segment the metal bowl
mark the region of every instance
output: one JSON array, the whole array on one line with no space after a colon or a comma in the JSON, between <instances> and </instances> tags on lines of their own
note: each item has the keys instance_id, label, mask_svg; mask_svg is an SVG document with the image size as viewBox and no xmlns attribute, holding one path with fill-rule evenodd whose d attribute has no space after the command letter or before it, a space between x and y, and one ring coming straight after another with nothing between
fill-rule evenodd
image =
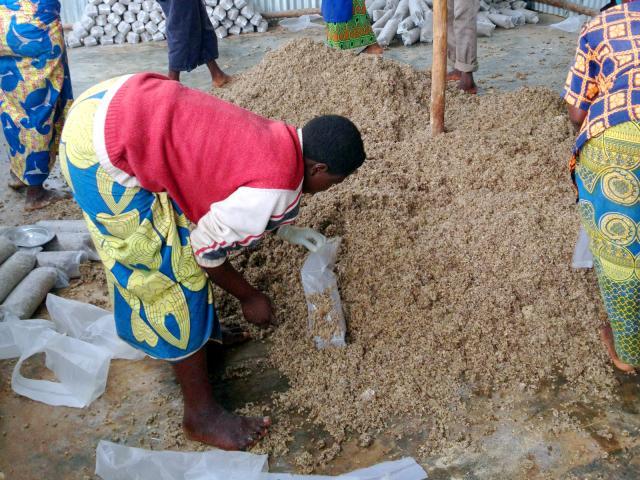
<instances>
[{"instance_id":1,"label":"metal bowl","mask_svg":"<svg viewBox=\"0 0 640 480\"><path fill-rule=\"evenodd\" d=\"M28 225L24 226L14 227L2 232L2 235L12 242L15 245L19 247L32 248L44 245L53 239L55 235L49 229L36 225Z\"/></svg>"}]
</instances>

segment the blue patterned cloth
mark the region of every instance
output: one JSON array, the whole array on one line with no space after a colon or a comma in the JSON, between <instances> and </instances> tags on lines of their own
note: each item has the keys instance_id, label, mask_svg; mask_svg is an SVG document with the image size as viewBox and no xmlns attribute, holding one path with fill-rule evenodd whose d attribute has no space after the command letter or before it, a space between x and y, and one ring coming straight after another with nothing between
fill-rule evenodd
<instances>
[{"instance_id":1,"label":"blue patterned cloth","mask_svg":"<svg viewBox=\"0 0 640 480\"><path fill-rule=\"evenodd\" d=\"M60 161L61 169L83 213L97 250L104 265L113 304L117 333L124 341L155 358L174 361L180 360L196 352L211 338L220 340L221 333L214 306L211 285L205 273L195 261L186 217L166 193L154 193L139 187L125 187L114 180L102 167L96 155L93 143L93 127L95 114L105 94L118 78L100 84L84 92L73 106L63 132L60 148Z\"/></svg>"},{"instance_id":2,"label":"blue patterned cloth","mask_svg":"<svg viewBox=\"0 0 640 480\"><path fill-rule=\"evenodd\" d=\"M41 185L46 179L57 152L57 148L66 113L73 97L60 16L60 4L58 0L0 0L0 121L8 146L12 172L26 185Z\"/></svg>"}]
</instances>

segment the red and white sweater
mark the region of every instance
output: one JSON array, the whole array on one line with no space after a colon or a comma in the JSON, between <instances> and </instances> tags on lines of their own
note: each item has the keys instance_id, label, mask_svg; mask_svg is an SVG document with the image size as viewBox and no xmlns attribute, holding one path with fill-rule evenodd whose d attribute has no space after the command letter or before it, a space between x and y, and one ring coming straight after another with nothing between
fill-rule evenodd
<instances>
[{"instance_id":1,"label":"red and white sweater","mask_svg":"<svg viewBox=\"0 0 640 480\"><path fill-rule=\"evenodd\" d=\"M292 126L265 118L208 94L188 88L159 74L144 73L122 77L106 93L95 116L93 138L97 156L102 167L117 182L126 187L139 187L154 192L165 192L197 226L191 234L191 241L198 263L207 268L221 265L230 251L251 245L258 241L269 231L293 222L298 213L304 170L301 132Z\"/></svg>"}]
</instances>

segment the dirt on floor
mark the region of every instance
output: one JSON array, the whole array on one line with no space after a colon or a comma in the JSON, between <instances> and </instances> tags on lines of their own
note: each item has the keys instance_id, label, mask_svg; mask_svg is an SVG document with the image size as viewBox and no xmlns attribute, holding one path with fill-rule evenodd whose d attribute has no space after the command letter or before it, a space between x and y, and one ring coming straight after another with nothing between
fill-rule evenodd
<instances>
[{"instance_id":1,"label":"dirt on floor","mask_svg":"<svg viewBox=\"0 0 640 480\"><path fill-rule=\"evenodd\" d=\"M257 113L300 126L319 114L342 114L352 119L363 133L368 159L355 175L325 193L305 198L298 223L343 239L336 270L348 329L347 347L316 350L308 325L308 313L299 273L306 251L271 237L256 249L239 253L232 261L273 300L278 324L267 332L255 332L261 353L229 364L216 381L241 383L234 401L222 402L242 413L269 413L275 418L271 433L254 451L270 452L276 466L280 458L290 458L287 468L338 473L355 465L340 459L354 457L364 465L407 453L429 462L433 478L469 471L457 452L500 466L502 459L518 457L507 478L545 478L562 450L539 446L552 438L575 446L573 465L634 447L639 429L626 427L627 437L611 437L612 413L602 406L615 401L619 386L597 337L597 325L605 319L593 273L572 271L569 263L579 226L566 165L574 136L559 97L547 88L530 88L511 93L468 96L449 89L447 100L447 133L434 139L428 134L430 75L385 59L326 49L322 44L302 40L269 53L257 67L239 76L228 89L216 93ZM180 429L181 400L167 365L146 360L136 363L115 361L106 394L78 416L72 409L46 407L10 394L11 361L0 365L3 411L13 413L1 420L0 448L16 457L19 449L8 437L25 438L36 425L45 432L33 450L30 467L0 461L7 472L49 468L48 454L72 459L56 465L51 478L86 478L97 439L104 438L136 446L190 450L205 448L185 440ZM63 295L107 307L106 287L99 265L91 265ZM72 201L26 215L23 223L52 218L80 218ZM221 318L240 322L237 302L220 292L216 295ZM253 394L257 384L268 386L269 397ZM314 429L300 450L300 432ZM626 412L615 421L630 421ZM273 371L285 375L285 386ZM485 472L477 478L499 478Z\"/></svg>"}]
</instances>

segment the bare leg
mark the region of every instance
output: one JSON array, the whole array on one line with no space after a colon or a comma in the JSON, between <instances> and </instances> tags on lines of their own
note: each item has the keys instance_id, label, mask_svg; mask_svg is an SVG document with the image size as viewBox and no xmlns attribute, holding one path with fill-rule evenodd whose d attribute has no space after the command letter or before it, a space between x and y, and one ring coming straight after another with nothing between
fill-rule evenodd
<instances>
[{"instance_id":1,"label":"bare leg","mask_svg":"<svg viewBox=\"0 0 640 480\"><path fill-rule=\"evenodd\" d=\"M610 357L616 368L626 373L631 373L635 371L635 369L632 365L622 362L619 358L616 352L613 334L611 326L609 324L601 326L600 333L601 339L605 346Z\"/></svg>"},{"instance_id":2,"label":"bare leg","mask_svg":"<svg viewBox=\"0 0 640 480\"><path fill-rule=\"evenodd\" d=\"M208 67L211 75L212 81L214 86L218 88L222 87L231 81L232 77L223 72L220 68L215 60L213 60L207 63L207 67Z\"/></svg>"},{"instance_id":3,"label":"bare leg","mask_svg":"<svg viewBox=\"0 0 640 480\"><path fill-rule=\"evenodd\" d=\"M374 43L365 48L362 52L362 53L369 54L382 55L384 51L384 50L378 43Z\"/></svg>"},{"instance_id":4,"label":"bare leg","mask_svg":"<svg viewBox=\"0 0 640 480\"><path fill-rule=\"evenodd\" d=\"M52 190L48 190L41 186L27 186L25 205L25 210L30 211L46 207L61 200L70 198L70 194Z\"/></svg>"},{"instance_id":5,"label":"bare leg","mask_svg":"<svg viewBox=\"0 0 640 480\"><path fill-rule=\"evenodd\" d=\"M180 71L169 70L168 75L169 79L172 80L180 82Z\"/></svg>"},{"instance_id":6,"label":"bare leg","mask_svg":"<svg viewBox=\"0 0 640 480\"><path fill-rule=\"evenodd\" d=\"M184 401L184 409L183 426L186 436L190 439L214 446L224 450L243 450L250 447L266 434L271 422L268 417L243 417L235 415L226 411L215 401L211 387L209 383L205 348L195 354L182 361L172 364L182 392Z\"/></svg>"},{"instance_id":7,"label":"bare leg","mask_svg":"<svg viewBox=\"0 0 640 480\"><path fill-rule=\"evenodd\" d=\"M474 81L473 74L465 72L461 72L460 78L458 86L460 90L470 94L477 94L477 87Z\"/></svg>"}]
</instances>

